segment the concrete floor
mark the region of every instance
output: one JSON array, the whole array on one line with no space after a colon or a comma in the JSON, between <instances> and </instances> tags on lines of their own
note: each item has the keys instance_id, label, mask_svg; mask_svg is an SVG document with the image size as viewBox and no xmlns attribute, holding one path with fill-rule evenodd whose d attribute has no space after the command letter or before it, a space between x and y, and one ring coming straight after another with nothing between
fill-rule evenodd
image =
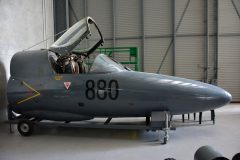
<instances>
[{"instance_id":1,"label":"concrete floor","mask_svg":"<svg viewBox=\"0 0 240 160\"><path fill-rule=\"evenodd\" d=\"M145 159L158 160L163 160L172 157L178 160L193 160L195 151L200 147L204 145L210 145L220 152L226 157L231 159L233 155L240 151L240 104L231 104L217 110L216 111L216 124L214 125L210 122L204 122L202 126L187 120L185 124L180 123L181 116L175 116L174 120L178 130L170 132L170 139L167 145L162 145L157 142L158 134L154 132L122 130L85 129L67 128L60 127L56 128L38 127L32 137L22 137L15 129L15 133L11 134L8 131L8 126L4 124L0 125L0 160L24 160L28 159L41 160L61 160L82 159L86 160L99 159L105 159L124 160L128 159L135 160ZM208 120L210 115L208 112L203 112L203 120Z\"/></svg>"}]
</instances>

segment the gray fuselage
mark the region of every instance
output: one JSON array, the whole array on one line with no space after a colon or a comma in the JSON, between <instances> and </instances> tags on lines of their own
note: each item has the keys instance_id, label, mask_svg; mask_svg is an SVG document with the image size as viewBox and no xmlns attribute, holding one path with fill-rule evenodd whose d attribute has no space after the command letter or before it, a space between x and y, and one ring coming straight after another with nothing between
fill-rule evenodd
<instances>
[{"instance_id":1,"label":"gray fuselage","mask_svg":"<svg viewBox=\"0 0 240 160\"><path fill-rule=\"evenodd\" d=\"M171 115L188 113L204 111L214 109L223 106L231 101L231 95L221 88L208 84L192 80L176 77L150 73L128 71L124 71L105 73L67 74L54 74L47 58L47 50L37 51L33 54L29 53L18 53L11 63L11 76L8 82L8 100L12 110L17 113L31 117L43 119L69 121L89 119L96 117L141 117L150 116L153 111L168 111ZM34 54L39 57L40 61L28 62L25 57L30 57ZM71 82L69 88L66 87L66 82ZM22 64L22 68L17 67ZM16 72L21 69L21 71Z\"/></svg>"}]
</instances>

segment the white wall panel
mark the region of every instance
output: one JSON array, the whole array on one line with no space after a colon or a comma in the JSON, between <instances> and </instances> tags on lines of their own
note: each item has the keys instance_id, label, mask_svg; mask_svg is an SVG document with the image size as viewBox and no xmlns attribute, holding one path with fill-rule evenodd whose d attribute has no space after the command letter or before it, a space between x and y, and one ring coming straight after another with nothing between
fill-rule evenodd
<instances>
[{"instance_id":1,"label":"white wall panel","mask_svg":"<svg viewBox=\"0 0 240 160\"><path fill-rule=\"evenodd\" d=\"M177 32L179 34L195 34L204 33L204 0L191 0L187 9L185 15ZM182 14L187 4L187 1L189 0L176 0L176 24L178 24L180 20Z\"/></svg>"},{"instance_id":2,"label":"white wall panel","mask_svg":"<svg viewBox=\"0 0 240 160\"><path fill-rule=\"evenodd\" d=\"M10 62L11 56L17 52L28 48L44 40L45 38L53 36L53 8L48 6L52 6L52 1L43 0L34 2L33 1L25 0L21 1L13 0L11 1L5 0L0 2L0 22L1 20L0 28L1 32L0 45L0 54L7 57L1 57L0 61L4 62L6 69L7 77L9 77L9 72ZM48 46L46 43L42 43L30 49L39 49L48 47L53 43L53 39L48 40Z\"/></svg>"},{"instance_id":3,"label":"white wall panel","mask_svg":"<svg viewBox=\"0 0 240 160\"><path fill-rule=\"evenodd\" d=\"M144 69L146 72L150 72L155 73L157 72L161 62L163 58L170 43L171 39L169 38L156 38L152 39L146 39L145 42L144 62ZM160 71L161 75L162 74L172 75L172 48L170 48L166 58L164 62Z\"/></svg>"},{"instance_id":4,"label":"white wall panel","mask_svg":"<svg viewBox=\"0 0 240 160\"><path fill-rule=\"evenodd\" d=\"M113 26L112 15L112 0L89 0L87 1L88 11L88 15L92 17L93 17L94 21L95 20L99 27L102 33L104 38L111 38L113 35L113 30L112 24Z\"/></svg>"},{"instance_id":5,"label":"white wall panel","mask_svg":"<svg viewBox=\"0 0 240 160\"><path fill-rule=\"evenodd\" d=\"M70 22L69 21L70 26L71 26L81 19L84 18L85 14L85 9L84 0L69 0L69 6L73 7L71 8L69 8L69 20Z\"/></svg>"},{"instance_id":6,"label":"white wall panel","mask_svg":"<svg viewBox=\"0 0 240 160\"><path fill-rule=\"evenodd\" d=\"M178 76L191 79L199 80L203 80L203 73L204 61L203 63L204 55L204 41L203 37L177 37L176 40L176 76Z\"/></svg>"},{"instance_id":7,"label":"white wall panel","mask_svg":"<svg viewBox=\"0 0 240 160\"><path fill-rule=\"evenodd\" d=\"M139 36L141 36L141 26L142 28L141 21L141 0L116 0L116 36L119 37Z\"/></svg>"},{"instance_id":8,"label":"white wall panel","mask_svg":"<svg viewBox=\"0 0 240 160\"><path fill-rule=\"evenodd\" d=\"M172 32L172 5L171 0L160 0L162 1L156 0L147 0L149 1L144 1L144 8L145 16L144 14L145 30L145 34L148 35L162 35L171 34Z\"/></svg>"},{"instance_id":9,"label":"white wall panel","mask_svg":"<svg viewBox=\"0 0 240 160\"><path fill-rule=\"evenodd\" d=\"M218 65L219 65L218 74L219 79L218 80L218 85L224 88L229 91L232 95L233 97L233 101L240 101L240 52L240 36L235 36L237 37L221 37L219 40L219 46Z\"/></svg>"},{"instance_id":10,"label":"white wall panel","mask_svg":"<svg viewBox=\"0 0 240 160\"><path fill-rule=\"evenodd\" d=\"M240 33L240 20L237 14L231 1L232 0L219 0L219 33Z\"/></svg>"}]
</instances>

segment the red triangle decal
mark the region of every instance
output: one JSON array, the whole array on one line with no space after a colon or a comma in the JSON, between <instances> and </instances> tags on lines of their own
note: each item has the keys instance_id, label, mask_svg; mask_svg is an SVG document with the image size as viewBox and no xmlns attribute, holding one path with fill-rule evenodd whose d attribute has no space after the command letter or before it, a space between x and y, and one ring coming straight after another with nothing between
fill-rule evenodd
<instances>
[{"instance_id":1,"label":"red triangle decal","mask_svg":"<svg viewBox=\"0 0 240 160\"><path fill-rule=\"evenodd\" d=\"M64 85L67 90L70 88L71 84L71 82L64 82Z\"/></svg>"}]
</instances>

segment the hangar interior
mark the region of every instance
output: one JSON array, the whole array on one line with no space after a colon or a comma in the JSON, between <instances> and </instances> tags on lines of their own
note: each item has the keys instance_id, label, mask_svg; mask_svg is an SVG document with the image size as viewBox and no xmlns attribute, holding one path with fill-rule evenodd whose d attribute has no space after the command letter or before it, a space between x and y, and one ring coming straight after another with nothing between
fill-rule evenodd
<instances>
[{"instance_id":1,"label":"hangar interior","mask_svg":"<svg viewBox=\"0 0 240 160\"><path fill-rule=\"evenodd\" d=\"M212 145L229 158L240 151L240 131L239 127L240 117L240 76L239 72L240 66L240 0L109 0L42 0L36 1L24 0L20 1L14 0L0 0L0 27L1 31L0 42L0 115L1 124L0 141L0 159L74 159L79 158L86 159L109 158L122 159L163 159L172 157L178 160L193 159L194 152L202 145ZM140 70L146 72L157 73L187 78L208 83L222 87L232 94L232 103L216 111L216 124L212 125L207 121L199 125L190 121L178 124L181 115L175 117L179 127L169 135L173 137L167 145L161 145L155 141L157 134L149 132L141 131L91 129L53 128L37 128L36 134L31 137L21 137L16 130L13 135L9 133L7 124L1 123L7 119L6 113L7 99L6 93L7 89L7 82L10 75L10 62L13 55L20 50L48 48L60 35L53 37L60 32L67 29L85 16L91 16L97 23L103 35L105 42L103 47L138 47L139 53ZM114 58L119 61L124 61L130 57L115 53ZM211 117L208 112L203 112L203 119L207 120Z\"/></svg>"}]
</instances>

